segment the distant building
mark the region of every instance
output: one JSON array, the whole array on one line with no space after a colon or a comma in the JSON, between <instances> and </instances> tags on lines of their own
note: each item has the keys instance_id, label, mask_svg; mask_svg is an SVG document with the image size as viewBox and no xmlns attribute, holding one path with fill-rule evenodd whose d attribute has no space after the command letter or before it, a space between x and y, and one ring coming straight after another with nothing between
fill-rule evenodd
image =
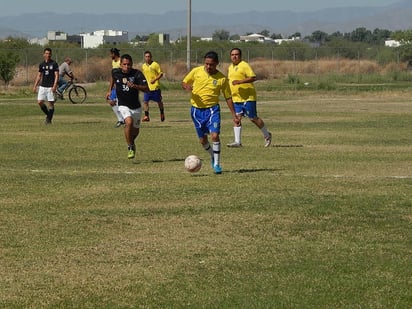
<instances>
[{"instance_id":1,"label":"distant building","mask_svg":"<svg viewBox=\"0 0 412 309\"><path fill-rule=\"evenodd\" d=\"M67 33L60 31L48 31L47 34L47 39L50 41L66 41L67 39Z\"/></svg>"},{"instance_id":2,"label":"distant building","mask_svg":"<svg viewBox=\"0 0 412 309\"><path fill-rule=\"evenodd\" d=\"M385 42L385 46L390 47L398 47L402 44L398 41L394 40L386 40Z\"/></svg>"},{"instance_id":3,"label":"distant building","mask_svg":"<svg viewBox=\"0 0 412 309\"><path fill-rule=\"evenodd\" d=\"M82 48L95 48L102 44L117 45L123 43L128 42L128 31L103 30L99 30L89 33L79 34L82 38Z\"/></svg>"},{"instance_id":4,"label":"distant building","mask_svg":"<svg viewBox=\"0 0 412 309\"><path fill-rule=\"evenodd\" d=\"M244 36L240 36L239 40L242 42L253 42L270 43L275 43L275 42L272 38L268 37L264 37L266 36L259 34L255 33L253 34L252 34Z\"/></svg>"},{"instance_id":5,"label":"distant building","mask_svg":"<svg viewBox=\"0 0 412 309\"><path fill-rule=\"evenodd\" d=\"M162 45L166 45L170 44L170 36L169 34L159 33L159 43Z\"/></svg>"}]
</instances>

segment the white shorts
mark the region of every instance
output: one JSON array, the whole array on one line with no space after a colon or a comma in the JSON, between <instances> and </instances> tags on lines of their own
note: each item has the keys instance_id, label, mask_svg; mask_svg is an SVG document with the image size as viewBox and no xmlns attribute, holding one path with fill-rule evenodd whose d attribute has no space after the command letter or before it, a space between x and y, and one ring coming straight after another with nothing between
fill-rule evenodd
<instances>
[{"instance_id":1,"label":"white shorts","mask_svg":"<svg viewBox=\"0 0 412 309\"><path fill-rule=\"evenodd\" d=\"M51 87L45 87L39 86L38 91L38 95L37 97L38 101L44 101L53 102L55 101L55 97Z\"/></svg>"},{"instance_id":2,"label":"white shorts","mask_svg":"<svg viewBox=\"0 0 412 309\"><path fill-rule=\"evenodd\" d=\"M131 117L133 120L133 127L138 128L140 128L140 123L141 119L142 109L141 107L137 109L130 109L129 107L121 105L120 106L119 104L118 109L124 120L125 119L128 117Z\"/></svg>"}]
</instances>

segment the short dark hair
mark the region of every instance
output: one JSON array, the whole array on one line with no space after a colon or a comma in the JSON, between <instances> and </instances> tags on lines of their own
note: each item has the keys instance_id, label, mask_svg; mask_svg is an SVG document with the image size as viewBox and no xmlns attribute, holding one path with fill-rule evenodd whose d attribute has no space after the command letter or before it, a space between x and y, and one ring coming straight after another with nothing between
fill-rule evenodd
<instances>
[{"instance_id":1,"label":"short dark hair","mask_svg":"<svg viewBox=\"0 0 412 309\"><path fill-rule=\"evenodd\" d=\"M147 50L147 51L144 52L144 55L148 54L152 56L152 53L151 52Z\"/></svg>"},{"instance_id":2,"label":"short dark hair","mask_svg":"<svg viewBox=\"0 0 412 309\"><path fill-rule=\"evenodd\" d=\"M51 55L52 53L52 49L48 47L44 48L44 51L43 52L49 51Z\"/></svg>"},{"instance_id":3,"label":"short dark hair","mask_svg":"<svg viewBox=\"0 0 412 309\"><path fill-rule=\"evenodd\" d=\"M234 51L238 51L240 56L242 55L241 49L236 47L234 48L232 48L230 52L230 54Z\"/></svg>"},{"instance_id":4,"label":"short dark hair","mask_svg":"<svg viewBox=\"0 0 412 309\"><path fill-rule=\"evenodd\" d=\"M120 56L120 50L116 48L112 48L111 47L110 52L117 56Z\"/></svg>"},{"instance_id":5,"label":"short dark hair","mask_svg":"<svg viewBox=\"0 0 412 309\"><path fill-rule=\"evenodd\" d=\"M205 59L208 58L212 59L217 63L219 63L218 55L217 53L213 51L210 51L206 53L204 57Z\"/></svg>"},{"instance_id":6,"label":"short dark hair","mask_svg":"<svg viewBox=\"0 0 412 309\"><path fill-rule=\"evenodd\" d=\"M121 62L123 59L126 59L130 61L130 63L133 63L132 57L128 54L123 54L120 58Z\"/></svg>"}]
</instances>

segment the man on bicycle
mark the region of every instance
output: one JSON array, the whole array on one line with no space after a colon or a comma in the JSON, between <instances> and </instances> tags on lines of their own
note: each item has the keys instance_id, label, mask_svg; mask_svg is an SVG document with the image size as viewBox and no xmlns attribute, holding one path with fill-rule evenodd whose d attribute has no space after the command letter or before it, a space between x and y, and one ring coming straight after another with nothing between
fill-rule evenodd
<instances>
[{"instance_id":1,"label":"man on bicycle","mask_svg":"<svg viewBox=\"0 0 412 309\"><path fill-rule=\"evenodd\" d=\"M59 73L58 88L56 91L57 95L62 99L63 99L63 92L67 86L68 82L64 77L67 75L70 78L71 82L74 78L74 77L73 73L70 67L70 65L72 62L71 58L67 57L66 57L64 61L59 67Z\"/></svg>"}]
</instances>

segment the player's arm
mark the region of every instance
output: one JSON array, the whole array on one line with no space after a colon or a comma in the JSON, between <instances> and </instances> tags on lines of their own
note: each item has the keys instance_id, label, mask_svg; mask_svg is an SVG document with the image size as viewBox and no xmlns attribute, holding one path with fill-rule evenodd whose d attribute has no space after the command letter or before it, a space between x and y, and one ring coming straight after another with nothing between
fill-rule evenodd
<instances>
[{"instance_id":1,"label":"player's arm","mask_svg":"<svg viewBox=\"0 0 412 309\"><path fill-rule=\"evenodd\" d=\"M55 74L54 83L52 89L53 92L55 92L57 88L59 77L59 73L58 69L54 71L54 76Z\"/></svg>"},{"instance_id":2,"label":"player's arm","mask_svg":"<svg viewBox=\"0 0 412 309\"><path fill-rule=\"evenodd\" d=\"M106 100L110 100L112 90L114 86L114 81L113 76L111 76L109 82L109 88L106 94Z\"/></svg>"},{"instance_id":3,"label":"player's arm","mask_svg":"<svg viewBox=\"0 0 412 309\"><path fill-rule=\"evenodd\" d=\"M246 83L252 83L256 81L257 79L257 77L256 76L253 76L249 77L244 78L246 79L238 80L234 80L233 79L232 84L235 85Z\"/></svg>"},{"instance_id":4,"label":"player's arm","mask_svg":"<svg viewBox=\"0 0 412 309\"><path fill-rule=\"evenodd\" d=\"M33 92L37 92L37 88L39 85L41 78L41 72L38 72L36 77L35 80L33 88Z\"/></svg>"}]
</instances>

